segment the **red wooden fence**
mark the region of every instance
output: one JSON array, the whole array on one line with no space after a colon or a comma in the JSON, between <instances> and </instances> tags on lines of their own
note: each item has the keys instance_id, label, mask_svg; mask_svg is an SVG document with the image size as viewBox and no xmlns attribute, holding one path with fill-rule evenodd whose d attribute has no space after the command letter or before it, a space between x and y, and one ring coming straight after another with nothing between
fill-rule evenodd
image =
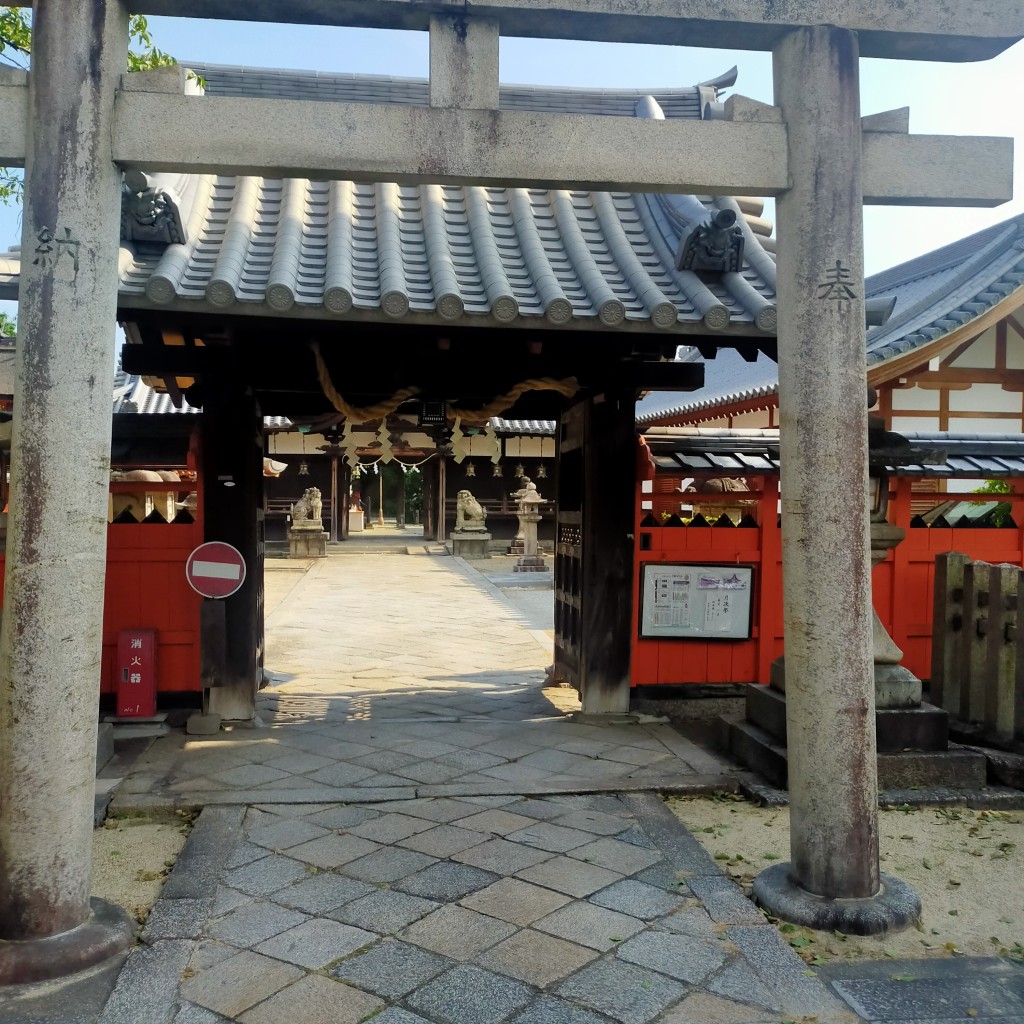
<instances>
[{"instance_id":1,"label":"red wooden fence","mask_svg":"<svg viewBox=\"0 0 1024 1024\"><path fill-rule=\"evenodd\" d=\"M778 477L749 478L759 489L747 494L691 495L695 502L736 504L738 500L756 498L757 528L725 528L713 526L641 526L649 511L642 508L642 501L652 501L658 509L668 488L661 473L654 481L653 493L643 494L638 483L636 497L633 636L631 685L768 683L772 661L783 654L781 535L778 525ZM903 664L922 679L930 674L932 599L935 555L945 551L961 551L973 559L1024 566L1024 489L1014 480L1020 493L997 496L1013 503L1017 528L943 528L911 527L911 478L890 479L889 521L905 528L907 537L873 572L873 598L878 615L904 654ZM640 639L641 566L647 562L748 565L753 567L752 628L749 640Z\"/></svg>"}]
</instances>

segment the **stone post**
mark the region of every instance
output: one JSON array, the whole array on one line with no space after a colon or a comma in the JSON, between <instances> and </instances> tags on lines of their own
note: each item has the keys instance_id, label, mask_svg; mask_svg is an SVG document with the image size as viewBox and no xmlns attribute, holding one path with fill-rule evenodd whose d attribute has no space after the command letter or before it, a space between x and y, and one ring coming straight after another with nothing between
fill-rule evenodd
<instances>
[{"instance_id":1,"label":"stone post","mask_svg":"<svg viewBox=\"0 0 1024 1024\"><path fill-rule=\"evenodd\" d=\"M36 0L34 16L26 200L24 219L5 601L0 648L0 984L29 982L77 971L126 947L132 934L124 913L90 898L95 765L103 615L121 176L110 157L115 93L126 65L127 21L120 0Z\"/></svg>"},{"instance_id":2,"label":"stone post","mask_svg":"<svg viewBox=\"0 0 1024 1024\"><path fill-rule=\"evenodd\" d=\"M497 109L499 104L499 33L497 20L468 16L464 13L431 15L429 30L429 102L432 107L458 107L470 109Z\"/></svg>"},{"instance_id":3,"label":"stone post","mask_svg":"<svg viewBox=\"0 0 1024 1024\"><path fill-rule=\"evenodd\" d=\"M755 881L755 896L772 914L806 924L857 933L878 931L904 924L918 915L919 904L901 919L899 906L889 907L879 873L870 560L869 553L867 410L864 399L866 375L858 46L855 32L825 26L798 29L783 37L774 50L775 102L782 110L788 129L790 189L778 199L778 324L785 647L792 863L769 868Z\"/></svg>"}]
</instances>

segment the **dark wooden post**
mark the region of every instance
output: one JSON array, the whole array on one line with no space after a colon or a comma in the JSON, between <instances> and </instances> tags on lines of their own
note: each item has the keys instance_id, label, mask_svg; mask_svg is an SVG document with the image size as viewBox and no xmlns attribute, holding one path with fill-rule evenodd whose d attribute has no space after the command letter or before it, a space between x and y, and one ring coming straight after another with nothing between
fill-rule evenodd
<instances>
[{"instance_id":1,"label":"dark wooden post","mask_svg":"<svg viewBox=\"0 0 1024 1024\"><path fill-rule=\"evenodd\" d=\"M341 472L341 478L339 482L340 496L340 503L338 539L343 541L349 539L349 518L350 502L351 470L347 462L339 464Z\"/></svg>"},{"instance_id":2,"label":"dark wooden post","mask_svg":"<svg viewBox=\"0 0 1024 1024\"><path fill-rule=\"evenodd\" d=\"M399 475L397 483L396 500L396 525L398 529L405 529L406 525L406 475L401 466L397 466L397 470Z\"/></svg>"},{"instance_id":3,"label":"dark wooden post","mask_svg":"<svg viewBox=\"0 0 1024 1024\"><path fill-rule=\"evenodd\" d=\"M624 713L629 709L633 546L636 439L634 394L608 392L586 400L583 454L583 486L581 516L581 549L582 589L580 607L580 689L585 713Z\"/></svg>"},{"instance_id":4,"label":"dark wooden post","mask_svg":"<svg viewBox=\"0 0 1024 1024\"><path fill-rule=\"evenodd\" d=\"M446 540L446 491L447 487L446 474L446 455L443 449L438 453L437 464L437 501L436 526L437 530L435 538L438 542L444 544Z\"/></svg>"},{"instance_id":5,"label":"dark wooden post","mask_svg":"<svg viewBox=\"0 0 1024 1024\"><path fill-rule=\"evenodd\" d=\"M339 538L339 497L338 474L338 456L336 452L332 452L330 456L331 509L329 538L331 542L337 542Z\"/></svg>"},{"instance_id":6,"label":"dark wooden post","mask_svg":"<svg viewBox=\"0 0 1024 1024\"><path fill-rule=\"evenodd\" d=\"M224 600L224 659L220 685L209 691L208 709L228 720L251 720L255 713L255 696L262 670L263 556L258 517L262 492L262 421L253 393L236 382L219 381L209 385L202 416L202 453L205 539L228 542L238 549L246 563L246 579L239 591Z\"/></svg>"}]
</instances>

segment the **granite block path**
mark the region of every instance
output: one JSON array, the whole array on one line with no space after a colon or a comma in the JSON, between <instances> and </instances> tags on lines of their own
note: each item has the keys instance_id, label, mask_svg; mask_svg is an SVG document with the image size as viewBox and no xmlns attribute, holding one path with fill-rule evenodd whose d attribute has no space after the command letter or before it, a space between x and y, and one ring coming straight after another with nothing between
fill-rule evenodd
<instances>
[{"instance_id":1,"label":"granite block path","mask_svg":"<svg viewBox=\"0 0 1024 1024\"><path fill-rule=\"evenodd\" d=\"M913 1020L940 1024L980 1005L982 1018L1024 1024L1021 976L997 964L957 996L956 979L899 988L889 961L878 975L853 969L826 977L808 968L661 801L660 791L735 788L735 770L657 721L629 718L606 723L583 718L573 692L544 685L552 647L541 594L513 603L481 573L457 559L348 551L290 575L267 622L269 684L258 697L259 726L192 738L176 732L157 740L116 790L112 807L128 811L184 805L204 809L99 1019L102 1024L359 1024L767 1024Z\"/></svg>"},{"instance_id":2,"label":"granite block path","mask_svg":"<svg viewBox=\"0 0 1024 1024\"><path fill-rule=\"evenodd\" d=\"M608 724L578 720L579 702L575 690L548 686L545 670L552 658L550 588L546 621L536 610L541 591L531 590L529 604L514 603L482 574L460 559L385 553L336 554L311 565L296 583L294 570L288 571L286 594L267 618L267 684L257 696L258 728L235 728L210 736L188 736L178 730L160 738L136 762L113 796L112 809L269 802L349 803L426 797L689 788L698 791L734 785L735 768L680 736L664 722L619 720ZM268 572L268 593L279 586Z\"/></svg>"},{"instance_id":3,"label":"granite block path","mask_svg":"<svg viewBox=\"0 0 1024 1024\"><path fill-rule=\"evenodd\" d=\"M270 1024L352 1024L369 1019L397 1024L704 1024L715 1021L755 1024L801 1019L837 1024L859 1019L796 956L762 917L735 911L727 901L698 899L693 882L725 877L655 794L422 798L356 806L282 803L206 808L143 933L143 944L130 955L101 1023L144 1020L149 1024ZM174 884L179 873L203 880L197 885ZM459 853L447 853L455 836Z\"/></svg>"}]
</instances>

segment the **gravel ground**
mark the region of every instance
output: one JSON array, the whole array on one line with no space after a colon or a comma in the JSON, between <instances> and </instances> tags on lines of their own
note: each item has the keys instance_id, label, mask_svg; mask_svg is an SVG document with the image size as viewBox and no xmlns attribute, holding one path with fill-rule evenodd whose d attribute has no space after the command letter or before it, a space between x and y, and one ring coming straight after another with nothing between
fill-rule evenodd
<instances>
[{"instance_id":1,"label":"gravel ground","mask_svg":"<svg viewBox=\"0 0 1024 1024\"><path fill-rule=\"evenodd\" d=\"M783 933L806 961L816 963L833 959L919 958L964 955L985 956L1002 955L1024 961L1024 812L978 811L962 808L907 808L879 811L881 871L898 876L912 885L921 897L924 912L919 928L885 936L867 938L840 936L782 925ZM762 808L727 794L719 799L669 798L669 807L713 856L747 889L755 875L770 864L789 859L789 808Z\"/></svg>"}]
</instances>

